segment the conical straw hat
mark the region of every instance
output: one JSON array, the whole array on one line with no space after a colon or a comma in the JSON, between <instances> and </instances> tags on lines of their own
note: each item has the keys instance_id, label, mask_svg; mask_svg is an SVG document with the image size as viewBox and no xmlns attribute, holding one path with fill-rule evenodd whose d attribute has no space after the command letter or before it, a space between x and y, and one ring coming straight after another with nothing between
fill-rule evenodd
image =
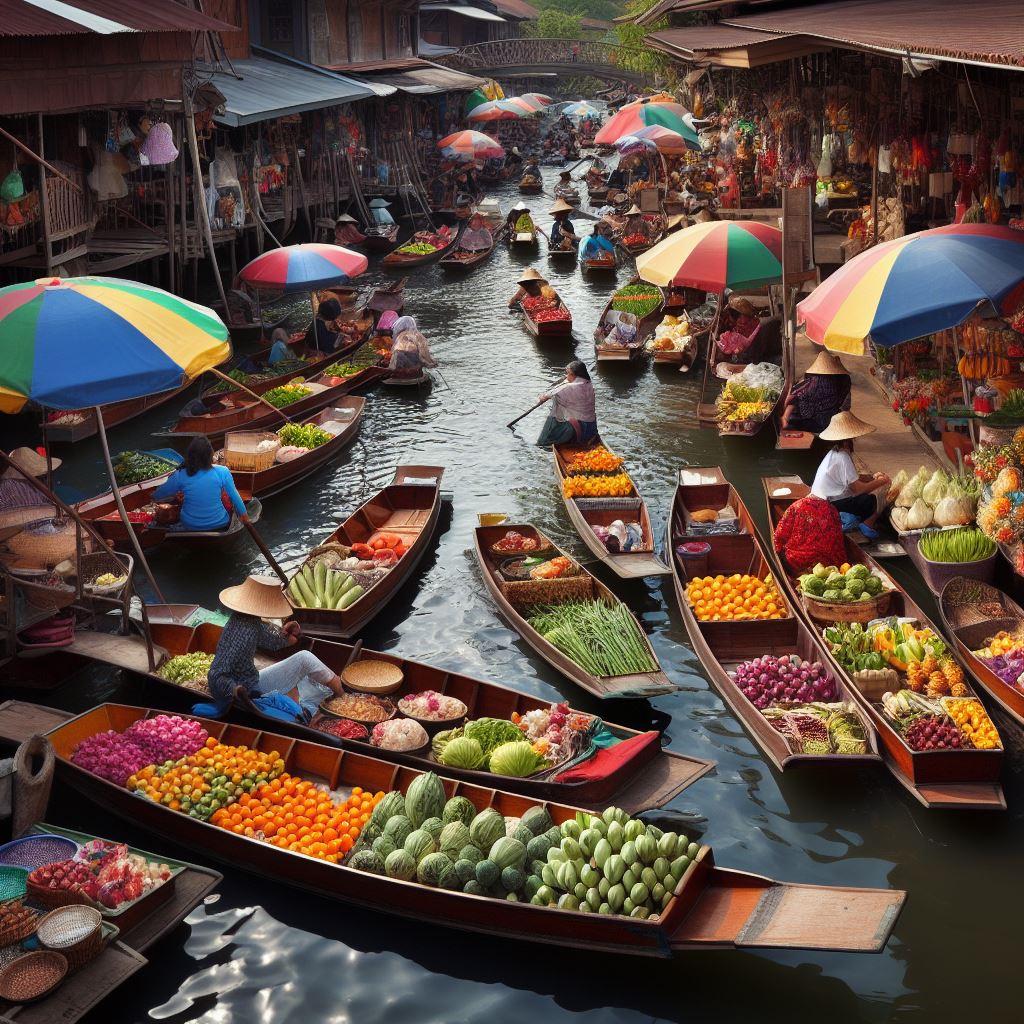
<instances>
[{"instance_id":1,"label":"conical straw hat","mask_svg":"<svg viewBox=\"0 0 1024 1024\"><path fill-rule=\"evenodd\" d=\"M819 434L820 439L834 442L857 438L874 432L876 427L860 419L849 411L842 411L833 416L827 428Z\"/></svg>"},{"instance_id":2,"label":"conical straw hat","mask_svg":"<svg viewBox=\"0 0 1024 1024\"><path fill-rule=\"evenodd\" d=\"M631 208L627 210L625 216L642 215L643 211L634 203Z\"/></svg>"},{"instance_id":3,"label":"conical straw hat","mask_svg":"<svg viewBox=\"0 0 1024 1024\"><path fill-rule=\"evenodd\" d=\"M336 223L358 223L358 221L350 215L346 213L341 213L336 219Z\"/></svg>"},{"instance_id":4,"label":"conical straw hat","mask_svg":"<svg viewBox=\"0 0 1024 1024\"><path fill-rule=\"evenodd\" d=\"M826 350L822 350L805 372L809 374L826 375L841 375L849 373L837 356Z\"/></svg>"},{"instance_id":5,"label":"conical straw hat","mask_svg":"<svg viewBox=\"0 0 1024 1024\"><path fill-rule=\"evenodd\" d=\"M533 268L528 268L523 274L517 283L522 284L533 281L547 283L547 279L540 275L538 271Z\"/></svg>"},{"instance_id":6,"label":"conical straw hat","mask_svg":"<svg viewBox=\"0 0 1024 1024\"><path fill-rule=\"evenodd\" d=\"M33 449L28 447L20 447L8 453L9 460L33 477L39 477L46 473L47 465L45 456L41 455ZM5 478L23 479L22 474L12 466L7 466L2 475ZM62 460L54 457L51 461L52 469L56 470L62 464Z\"/></svg>"},{"instance_id":7,"label":"conical straw hat","mask_svg":"<svg viewBox=\"0 0 1024 1024\"><path fill-rule=\"evenodd\" d=\"M551 215L562 212L575 212L573 207L563 199L559 198L551 209L548 211Z\"/></svg>"},{"instance_id":8,"label":"conical straw hat","mask_svg":"<svg viewBox=\"0 0 1024 1024\"><path fill-rule=\"evenodd\" d=\"M220 592L219 598L222 605L233 611L263 618L289 618L292 614L291 606L281 589L280 583L276 578L256 575L251 575L242 584L226 588Z\"/></svg>"}]
</instances>

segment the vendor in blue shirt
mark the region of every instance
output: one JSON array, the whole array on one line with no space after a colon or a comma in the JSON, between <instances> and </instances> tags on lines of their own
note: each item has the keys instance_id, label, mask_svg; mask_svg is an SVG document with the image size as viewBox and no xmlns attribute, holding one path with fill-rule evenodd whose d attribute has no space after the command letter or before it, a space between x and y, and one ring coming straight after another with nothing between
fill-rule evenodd
<instances>
[{"instance_id":1,"label":"vendor in blue shirt","mask_svg":"<svg viewBox=\"0 0 1024 1024\"><path fill-rule=\"evenodd\" d=\"M165 483L153 491L152 498L158 502L182 495L182 503L179 521L170 528L179 531L211 531L224 530L229 524L231 518L224 497L243 522L249 522L245 505L238 492L230 472L226 467L213 464L213 448L206 436L197 436L190 443L183 466L171 474Z\"/></svg>"},{"instance_id":2,"label":"vendor in blue shirt","mask_svg":"<svg viewBox=\"0 0 1024 1024\"><path fill-rule=\"evenodd\" d=\"M580 250L580 260L588 260L614 258L615 254L614 244L609 240L610 225L600 221L594 227L592 234L585 239Z\"/></svg>"}]
</instances>

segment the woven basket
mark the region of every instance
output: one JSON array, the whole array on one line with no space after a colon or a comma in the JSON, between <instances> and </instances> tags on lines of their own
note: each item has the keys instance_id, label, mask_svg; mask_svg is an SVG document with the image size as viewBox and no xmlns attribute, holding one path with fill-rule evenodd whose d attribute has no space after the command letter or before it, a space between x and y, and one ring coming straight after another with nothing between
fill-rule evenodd
<instances>
[{"instance_id":1,"label":"woven basket","mask_svg":"<svg viewBox=\"0 0 1024 1024\"><path fill-rule=\"evenodd\" d=\"M76 554L77 540L77 529L75 521L71 519L62 522L55 533L37 533L33 529L41 529L44 524L58 521L49 519L41 519L25 525L24 529L7 540L8 548L22 560L23 564L44 567L55 565L67 559L74 559Z\"/></svg>"},{"instance_id":2,"label":"woven basket","mask_svg":"<svg viewBox=\"0 0 1024 1024\"><path fill-rule=\"evenodd\" d=\"M223 453L225 463L229 469L253 473L262 472L270 468L273 464L280 445L280 439L276 433L248 431L249 432L230 432L226 434ZM258 445L267 440L274 442L275 447L257 452Z\"/></svg>"},{"instance_id":3,"label":"woven basket","mask_svg":"<svg viewBox=\"0 0 1024 1024\"><path fill-rule=\"evenodd\" d=\"M581 571L579 575L546 580L537 580L504 582L500 584L503 594L513 607L519 610L542 604L553 604L576 600L585 600L594 596L593 577Z\"/></svg>"},{"instance_id":4,"label":"woven basket","mask_svg":"<svg viewBox=\"0 0 1024 1024\"><path fill-rule=\"evenodd\" d=\"M353 691L377 695L386 695L396 692L402 685L405 676L400 667L388 662L372 659L363 659L354 662L345 667L340 675L344 686Z\"/></svg>"},{"instance_id":5,"label":"woven basket","mask_svg":"<svg viewBox=\"0 0 1024 1024\"><path fill-rule=\"evenodd\" d=\"M575 498L576 506L582 511L639 511L641 504L639 497L596 497L594 498Z\"/></svg>"},{"instance_id":6,"label":"woven basket","mask_svg":"<svg viewBox=\"0 0 1024 1024\"><path fill-rule=\"evenodd\" d=\"M103 921L101 913L92 907L71 905L52 910L41 919L37 928L37 937L43 947L60 953L67 958L69 970L77 970L101 953L103 943L102 928Z\"/></svg>"},{"instance_id":7,"label":"woven basket","mask_svg":"<svg viewBox=\"0 0 1024 1024\"><path fill-rule=\"evenodd\" d=\"M0 931L0 948L23 941L35 932L40 917L39 913L31 908L26 908L28 912L19 924ZM3 909L20 910L25 907L22 899L10 901L4 905Z\"/></svg>"},{"instance_id":8,"label":"woven basket","mask_svg":"<svg viewBox=\"0 0 1024 1024\"><path fill-rule=\"evenodd\" d=\"M11 866L0 867L0 902L24 897L26 892L26 882L29 871L23 867Z\"/></svg>"},{"instance_id":9,"label":"woven basket","mask_svg":"<svg viewBox=\"0 0 1024 1024\"><path fill-rule=\"evenodd\" d=\"M809 616L817 622L829 625L838 622L857 622L863 624L887 614L891 602L893 591L884 590L869 601L841 602L837 603L827 602L802 593L801 597Z\"/></svg>"},{"instance_id":10,"label":"woven basket","mask_svg":"<svg viewBox=\"0 0 1024 1024\"><path fill-rule=\"evenodd\" d=\"M48 834L36 834L17 839L0 847L0 864L7 866L21 867L31 871L37 868L74 857L80 846L73 840L63 836Z\"/></svg>"},{"instance_id":11,"label":"woven basket","mask_svg":"<svg viewBox=\"0 0 1024 1024\"><path fill-rule=\"evenodd\" d=\"M69 969L68 959L57 952L41 950L21 956L0 970L0 1000L19 1005L36 1001L50 994L62 983Z\"/></svg>"},{"instance_id":12,"label":"woven basket","mask_svg":"<svg viewBox=\"0 0 1024 1024\"><path fill-rule=\"evenodd\" d=\"M951 627L955 629L1009 617L1004 594L996 588L985 582L960 576L948 581L941 593L941 605Z\"/></svg>"},{"instance_id":13,"label":"woven basket","mask_svg":"<svg viewBox=\"0 0 1024 1024\"><path fill-rule=\"evenodd\" d=\"M78 564L78 575L84 590L94 595L113 597L120 595L131 580L135 561L131 556L119 554L115 558L106 550L89 553L80 557ZM108 573L125 579L112 584L97 585L95 580Z\"/></svg>"},{"instance_id":14,"label":"woven basket","mask_svg":"<svg viewBox=\"0 0 1024 1024\"><path fill-rule=\"evenodd\" d=\"M70 906L96 907L96 903L83 892L69 889L54 889L38 885L31 881L27 881L26 885L27 897L34 903L48 909Z\"/></svg>"}]
</instances>

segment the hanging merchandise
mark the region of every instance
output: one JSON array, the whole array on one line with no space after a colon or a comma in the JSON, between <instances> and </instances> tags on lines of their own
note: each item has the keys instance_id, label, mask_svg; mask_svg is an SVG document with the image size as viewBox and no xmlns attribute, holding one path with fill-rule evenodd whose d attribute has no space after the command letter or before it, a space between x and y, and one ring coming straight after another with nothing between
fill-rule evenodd
<instances>
[{"instance_id":1,"label":"hanging merchandise","mask_svg":"<svg viewBox=\"0 0 1024 1024\"><path fill-rule=\"evenodd\" d=\"M22 198L25 194L24 182L21 173L15 163L14 169L5 177L0 185L0 199L7 203L14 202Z\"/></svg>"},{"instance_id":2,"label":"hanging merchandise","mask_svg":"<svg viewBox=\"0 0 1024 1024\"><path fill-rule=\"evenodd\" d=\"M137 137L130 125L127 112L123 110L117 114L114 136L119 149L135 141Z\"/></svg>"},{"instance_id":3,"label":"hanging merchandise","mask_svg":"<svg viewBox=\"0 0 1024 1024\"><path fill-rule=\"evenodd\" d=\"M212 225L217 229L242 228L245 222L245 208L241 186L233 153L228 149L219 148L216 152L216 156L209 166L209 186L206 190L207 207Z\"/></svg>"},{"instance_id":4,"label":"hanging merchandise","mask_svg":"<svg viewBox=\"0 0 1024 1024\"><path fill-rule=\"evenodd\" d=\"M878 146L877 156L878 168L879 173L889 174L892 170L892 152L889 145Z\"/></svg>"},{"instance_id":5,"label":"hanging merchandise","mask_svg":"<svg viewBox=\"0 0 1024 1024\"><path fill-rule=\"evenodd\" d=\"M179 155L178 150L174 143L171 126L166 122L156 122L151 127L140 149L140 153L146 157L152 166L162 166L172 163Z\"/></svg>"},{"instance_id":6,"label":"hanging merchandise","mask_svg":"<svg viewBox=\"0 0 1024 1024\"><path fill-rule=\"evenodd\" d=\"M117 164L125 161L118 152L93 145L93 166L87 177L88 185L96 195L97 199L101 201L124 198L128 192L127 183Z\"/></svg>"}]
</instances>

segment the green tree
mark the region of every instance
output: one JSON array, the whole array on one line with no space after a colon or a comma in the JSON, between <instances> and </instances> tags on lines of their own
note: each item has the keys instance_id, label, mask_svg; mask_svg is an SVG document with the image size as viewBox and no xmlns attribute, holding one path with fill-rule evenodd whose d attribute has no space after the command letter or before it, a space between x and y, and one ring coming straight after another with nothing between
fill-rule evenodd
<instances>
[{"instance_id":1,"label":"green tree","mask_svg":"<svg viewBox=\"0 0 1024 1024\"><path fill-rule=\"evenodd\" d=\"M632 71L664 75L668 68L669 62L666 56L652 49L643 40L647 34L669 27L668 18L663 18L650 25L641 26L632 21L617 23L616 28L620 48L618 62L622 67ZM637 17L652 7L659 0L629 0L624 12L632 18Z\"/></svg>"},{"instance_id":2,"label":"green tree","mask_svg":"<svg viewBox=\"0 0 1024 1024\"><path fill-rule=\"evenodd\" d=\"M524 34L534 38L575 39L581 38L581 15L568 14L560 11L548 9L541 12L538 21L523 23Z\"/></svg>"}]
</instances>

